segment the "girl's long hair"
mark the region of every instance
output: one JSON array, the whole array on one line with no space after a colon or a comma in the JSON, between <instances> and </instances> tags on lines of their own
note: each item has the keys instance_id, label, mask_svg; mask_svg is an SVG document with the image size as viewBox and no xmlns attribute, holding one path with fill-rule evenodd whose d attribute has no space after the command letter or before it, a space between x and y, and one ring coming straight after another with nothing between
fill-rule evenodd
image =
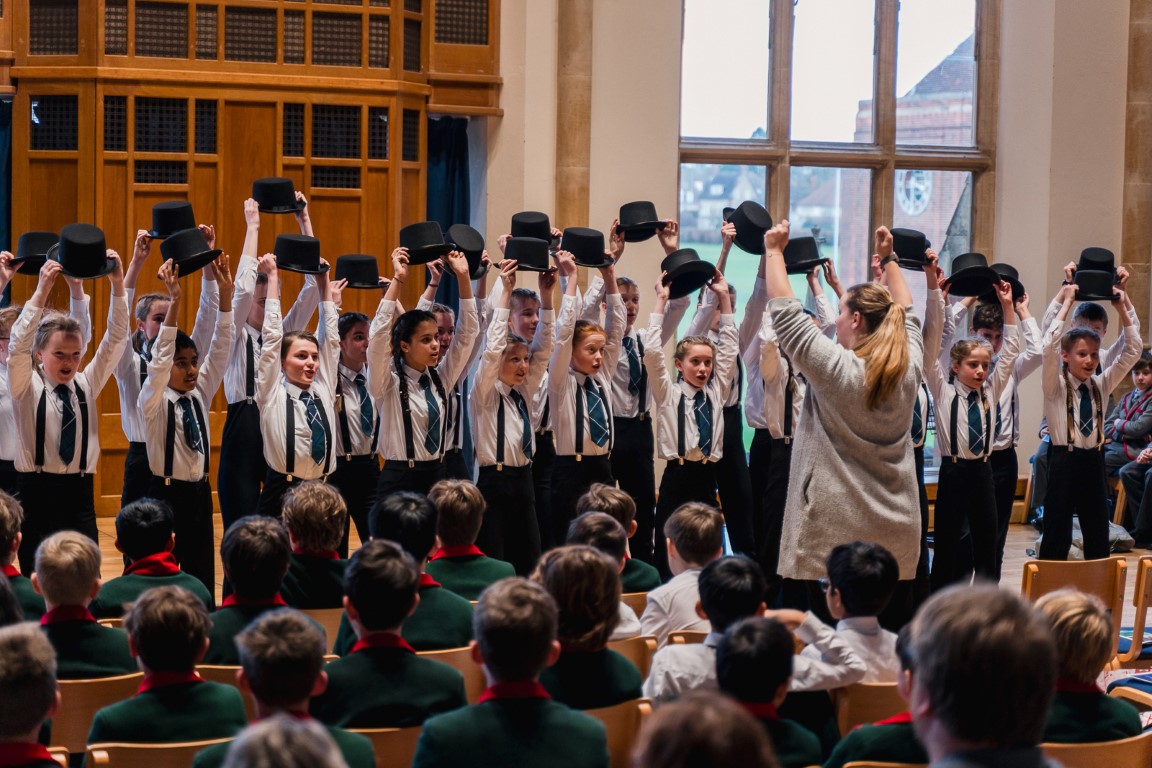
<instances>
[{"instance_id":1,"label":"girl's long hair","mask_svg":"<svg viewBox=\"0 0 1152 768\"><path fill-rule=\"evenodd\" d=\"M859 312L866 332L853 348L856 355L865 361L865 372L866 406L872 411L885 402L893 395L907 371L910 363L907 345L906 309L893 301L887 289L871 282L854 286L847 291L845 302L849 312Z\"/></svg>"}]
</instances>

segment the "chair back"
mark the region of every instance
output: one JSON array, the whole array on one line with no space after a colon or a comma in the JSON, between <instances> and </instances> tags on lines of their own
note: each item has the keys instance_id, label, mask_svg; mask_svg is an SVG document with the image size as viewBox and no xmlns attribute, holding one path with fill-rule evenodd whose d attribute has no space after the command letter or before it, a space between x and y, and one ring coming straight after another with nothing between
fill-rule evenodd
<instances>
[{"instance_id":1,"label":"chair back","mask_svg":"<svg viewBox=\"0 0 1152 768\"><path fill-rule=\"evenodd\" d=\"M682 630L669 632L666 644L673 645L692 644L703 643L709 633L704 631Z\"/></svg>"},{"instance_id":2,"label":"chair back","mask_svg":"<svg viewBox=\"0 0 1152 768\"><path fill-rule=\"evenodd\" d=\"M62 747L53 747L48 750L53 759L63 768L68 768L69 755L69 751Z\"/></svg>"},{"instance_id":3,"label":"chair back","mask_svg":"<svg viewBox=\"0 0 1152 768\"><path fill-rule=\"evenodd\" d=\"M327 649L330 653L334 650L336 639L344 612L342 608L327 608L323 609L301 609L301 612L319 624L324 630L326 637Z\"/></svg>"},{"instance_id":4,"label":"chair back","mask_svg":"<svg viewBox=\"0 0 1152 768\"><path fill-rule=\"evenodd\" d=\"M196 754L204 749L218 744L230 742L231 738L191 742L146 744L142 743L106 743L90 745L87 750L86 767L99 766L106 768L154 768L159 765L168 768L190 768Z\"/></svg>"},{"instance_id":5,"label":"chair back","mask_svg":"<svg viewBox=\"0 0 1152 768\"><path fill-rule=\"evenodd\" d=\"M1041 747L1046 757L1056 761L1065 768L1099 768L1117 766L1152 766L1152 730L1133 737L1107 742L1072 744L1063 744L1043 743Z\"/></svg>"},{"instance_id":6,"label":"chair back","mask_svg":"<svg viewBox=\"0 0 1152 768\"><path fill-rule=\"evenodd\" d=\"M250 696L245 695L244 691L240 689L237 677L240 666L220 665L200 665L196 667L196 671L204 680L236 688L240 692L244 705L247 718L251 723L255 718L255 708Z\"/></svg>"},{"instance_id":7,"label":"chair back","mask_svg":"<svg viewBox=\"0 0 1152 768\"><path fill-rule=\"evenodd\" d=\"M364 729L349 729L349 732L356 733L366 737L372 742L376 757L376 768L409 768L413 762L419 737L422 731L422 726L404 728Z\"/></svg>"},{"instance_id":8,"label":"chair back","mask_svg":"<svg viewBox=\"0 0 1152 768\"><path fill-rule=\"evenodd\" d=\"M103 626L111 628L123 628L123 618L102 618L98 619L98 623Z\"/></svg>"},{"instance_id":9,"label":"chair back","mask_svg":"<svg viewBox=\"0 0 1152 768\"><path fill-rule=\"evenodd\" d=\"M1146 692L1140 689L1126 686L1117 686L1107 693L1109 696L1125 700L1129 702L1142 712L1152 710L1152 694Z\"/></svg>"},{"instance_id":10,"label":"chair back","mask_svg":"<svg viewBox=\"0 0 1152 768\"><path fill-rule=\"evenodd\" d=\"M1122 618L1127 566L1125 558L1119 555L1111 558L1083 561L1032 560L1023 564L1022 593L1031 602L1046 594L1066 587L1099 597L1112 614L1113 626L1112 656L1116 655Z\"/></svg>"},{"instance_id":11,"label":"chair back","mask_svg":"<svg viewBox=\"0 0 1152 768\"><path fill-rule=\"evenodd\" d=\"M641 698L624 702L615 706L598 709L588 710L585 713L601 721L606 729L608 749L611 768L628 768L632 750L644 721L653 712L650 699Z\"/></svg>"},{"instance_id":12,"label":"chair back","mask_svg":"<svg viewBox=\"0 0 1152 768\"><path fill-rule=\"evenodd\" d=\"M623 593L621 596L621 601L634 611L638 617L642 616L646 606L648 592L635 592L633 593Z\"/></svg>"},{"instance_id":13,"label":"chair back","mask_svg":"<svg viewBox=\"0 0 1152 768\"><path fill-rule=\"evenodd\" d=\"M470 647L465 646L460 648L418 652L419 656L441 662L455 668L463 675L467 700L469 704L475 704L487 686L486 680L482 666L473 661Z\"/></svg>"},{"instance_id":14,"label":"chair back","mask_svg":"<svg viewBox=\"0 0 1152 768\"><path fill-rule=\"evenodd\" d=\"M1132 632L1132 640L1128 651L1119 655L1118 660L1122 667L1133 666L1140 658L1144 643L1143 639L1147 624L1147 615L1149 606L1152 602L1152 556L1142 556L1135 565L1135 580L1133 598L1133 603L1135 610Z\"/></svg>"},{"instance_id":15,"label":"chair back","mask_svg":"<svg viewBox=\"0 0 1152 768\"><path fill-rule=\"evenodd\" d=\"M61 704L52 722L52 746L64 747L72 754L84 754L94 715L100 708L134 696L143 679L142 672L114 677L77 680L58 680L58 686L61 697Z\"/></svg>"},{"instance_id":16,"label":"chair back","mask_svg":"<svg viewBox=\"0 0 1152 768\"><path fill-rule=\"evenodd\" d=\"M622 655L634 664L640 672L642 678L646 679L651 668L652 660L657 648L657 641L655 636L641 636L634 637L608 642L608 648Z\"/></svg>"},{"instance_id":17,"label":"chair back","mask_svg":"<svg viewBox=\"0 0 1152 768\"><path fill-rule=\"evenodd\" d=\"M898 692L896 683L858 683L833 691L833 696L838 728L842 738L859 725L868 724L889 718L907 710L908 704Z\"/></svg>"},{"instance_id":18,"label":"chair back","mask_svg":"<svg viewBox=\"0 0 1152 768\"><path fill-rule=\"evenodd\" d=\"M863 760L861 761L853 761L845 764L843 768L927 768L926 764L908 764Z\"/></svg>"}]
</instances>

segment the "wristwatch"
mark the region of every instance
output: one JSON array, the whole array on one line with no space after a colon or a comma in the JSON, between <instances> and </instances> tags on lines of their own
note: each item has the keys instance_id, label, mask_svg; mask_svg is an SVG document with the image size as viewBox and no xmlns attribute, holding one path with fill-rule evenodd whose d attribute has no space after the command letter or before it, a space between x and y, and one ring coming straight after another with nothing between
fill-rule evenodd
<instances>
[{"instance_id":1,"label":"wristwatch","mask_svg":"<svg viewBox=\"0 0 1152 768\"><path fill-rule=\"evenodd\" d=\"M892 262L898 261L898 256L894 253L887 256L880 260L880 266L883 267Z\"/></svg>"}]
</instances>

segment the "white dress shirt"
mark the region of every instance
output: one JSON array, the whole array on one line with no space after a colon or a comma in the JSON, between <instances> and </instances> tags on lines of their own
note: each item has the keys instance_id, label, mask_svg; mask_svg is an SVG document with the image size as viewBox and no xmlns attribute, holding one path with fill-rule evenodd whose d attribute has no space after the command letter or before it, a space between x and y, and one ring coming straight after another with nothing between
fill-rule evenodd
<instances>
[{"instance_id":1,"label":"white dress shirt","mask_svg":"<svg viewBox=\"0 0 1152 768\"><path fill-rule=\"evenodd\" d=\"M642 634L656 636L659 648L665 646L669 632L684 630L697 631L710 631L709 620L700 617L695 608L700 599L698 584L701 568L689 568L647 594L646 607L640 619Z\"/></svg>"},{"instance_id":2,"label":"white dress shirt","mask_svg":"<svg viewBox=\"0 0 1152 768\"><path fill-rule=\"evenodd\" d=\"M620 601L618 611L619 620L616 627L609 639L610 642L637 637L641 635L641 627L639 619L633 609L626 603Z\"/></svg>"},{"instance_id":3,"label":"white dress shirt","mask_svg":"<svg viewBox=\"0 0 1152 768\"><path fill-rule=\"evenodd\" d=\"M835 634L840 640L847 644L868 670L858 682L869 683L893 683L897 681L900 671L900 663L896 651L897 635L881 627L875 616L843 618L837 623ZM812 644L801 650L801 656L811 660L826 661L824 654Z\"/></svg>"},{"instance_id":4,"label":"white dress shirt","mask_svg":"<svg viewBox=\"0 0 1152 768\"><path fill-rule=\"evenodd\" d=\"M447 429L448 429L446 450L462 450L464 446L464 434L461 412L463 408L463 400L469 394L460 390L465 387L468 375L472 371L481 348L476 342L478 338L484 312L481 306L483 300L472 298L477 308L472 320L476 327L471 329L465 327L468 320L466 313L462 312L457 315L453 340L448 349L442 352L437 367L438 373L454 370L461 364L457 357L463 356L464 362L455 384L447 389L449 399ZM416 309L432 312L433 302L420 296ZM465 339L470 339L466 353L460 342Z\"/></svg>"},{"instance_id":5,"label":"white dress shirt","mask_svg":"<svg viewBox=\"0 0 1152 768\"><path fill-rule=\"evenodd\" d=\"M807 646L793 658L793 674L790 691L796 692L834 689L847 686L862 681L868 673L867 665L848 641L810 612L794 633Z\"/></svg>"},{"instance_id":6,"label":"white dress shirt","mask_svg":"<svg viewBox=\"0 0 1152 768\"><path fill-rule=\"evenodd\" d=\"M1100 367L1105 368L1115 363L1124 350L1125 344L1124 332L1121 332L1117 339L1106 349L1101 348L1100 357ZM1063 303L1058 292L1046 309L1044 314L1039 324L1039 328L1046 333L1053 324ZM1134 307L1127 312L1133 325L1138 327L1140 322Z\"/></svg>"},{"instance_id":7,"label":"white dress shirt","mask_svg":"<svg viewBox=\"0 0 1152 768\"><path fill-rule=\"evenodd\" d=\"M751 382L745 396L745 414L747 423L755 429L767 429L773 439L793 439L807 389L807 383L780 351L777 335L769 312L764 312L760 330L742 356L747 371L760 370L759 387L755 379ZM791 391L791 416L786 418L786 405L789 401L789 391Z\"/></svg>"},{"instance_id":8,"label":"white dress shirt","mask_svg":"<svg viewBox=\"0 0 1152 768\"><path fill-rule=\"evenodd\" d=\"M767 291L765 278L757 277L752 291L745 305L745 311L738 329L739 351L746 350L752 345L761 327L761 320L767 305ZM718 306L718 298L713 291L707 290L685 336L702 335L709 337L715 344L719 341L718 334L711 331L711 323ZM730 383L724 406L729 407L738 405L743 395L744 381L747 377L743 368L739 365L734 365L729 375Z\"/></svg>"},{"instance_id":9,"label":"white dress shirt","mask_svg":"<svg viewBox=\"0 0 1152 768\"><path fill-rule=\"evenodd\" d=\"M369 377L369 367L367 363L358 371L353 371L342 363L337 366L340 395L336 405L337 413L334 419L337 431L336 439L337 453L343 456L361 456L374 454L376 446L376 426L379 416L372 398L367 392ZM361 419L362 399L356 381L357 376L363 377L363 385L367 395L365 399L372 414L372 429L365 431ZM344 424L347 425L348 442L344 435Z\"/></svg>"},{"instance_id":10,"label":"white dress shirt","mask_svg":"<svg viewBox=\"0 0 1152 768\"><path fill-rule=\"evenodd\" d=\"M724 634L710 630L703 642L678 645L666 645L654 655L650 672L643 685L643 695L658 704L670 701L692 690L713 690L717 689L716 649Z\"/></svg>"}]
</instances>

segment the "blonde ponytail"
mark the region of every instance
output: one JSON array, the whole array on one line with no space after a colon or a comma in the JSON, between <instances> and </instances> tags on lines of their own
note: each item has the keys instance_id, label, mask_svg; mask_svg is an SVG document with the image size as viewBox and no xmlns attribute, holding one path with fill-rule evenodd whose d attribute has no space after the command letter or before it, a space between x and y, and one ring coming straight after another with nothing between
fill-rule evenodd
<instances>
[{"instance_id":1,"label":"blonde ponytail","mask_svg":"<svg viewBox=\"0 0 1152 768\"><path fill-rule=\"evenodd\" d=\"M910 361L907 347L906 308L893 302L886 288L872 284L862 284L849 289L846 300L847 308L853 312L859 312L867 333L854 347L854 353L865 361L864 383L866 391L865 405L872 411L893 395L907 371Z\"/></svg>"}]
</instances>

